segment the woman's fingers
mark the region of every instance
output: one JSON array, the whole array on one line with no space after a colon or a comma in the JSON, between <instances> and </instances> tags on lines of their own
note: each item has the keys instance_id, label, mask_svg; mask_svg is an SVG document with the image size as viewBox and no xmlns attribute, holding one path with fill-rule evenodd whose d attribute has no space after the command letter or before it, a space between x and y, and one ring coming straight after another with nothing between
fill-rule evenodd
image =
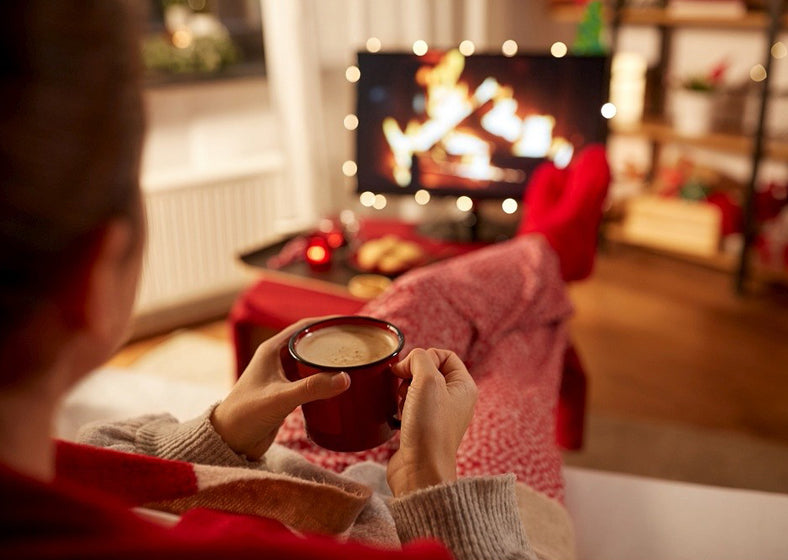
<instances>
[{"instance_id":1,"label":"woman's fingers","mask_svg":"<svg viewBox=\"0 0 788 560\"><path fill-rule=\"evenodd\" d=\"M308 402L334 397L348 389L350 385L350 377L346 372L333 373L322 372L284 385L279 393L272 396L272 403L283 417L292 412L295 408Z\"/></svg>"},{"instance_id":2,"label":"woman's fingers","mask_svg":"<svg viewBox=\"0 0 788 560\"><path fill-rule=\"evenodd\" d=\"M414 367L418 370L417 374L434 370L439 370L440 360L438 353L431 352L434 349L426 350L418 348L413 350L402 360L392 368L394 374L398 377L409 379L414 377Z\"/></svg>"}]
</instances>

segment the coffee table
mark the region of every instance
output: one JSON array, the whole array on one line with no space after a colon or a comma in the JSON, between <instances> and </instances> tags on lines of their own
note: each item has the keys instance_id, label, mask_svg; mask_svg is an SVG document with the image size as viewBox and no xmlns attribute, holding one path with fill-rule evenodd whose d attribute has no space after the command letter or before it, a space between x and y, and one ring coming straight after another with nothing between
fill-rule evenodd
<instances>
[{"instance_id":1,"label":"coffee table","mask_svg":"<svg viewBox=\"0 0 788 560\"><path fill-rule=\"evenodd\" d=\"M267 271L275 271L283 274L278 277L284 281L288 276L321 281L346 287L351 278L364 272L353 265L352 257L354 249L361 242L389 235L394 235L402 239L416 243L424 252L427 257L424 262L433 262L472 251L488 245L486 242L450 242L429 237L420 233L418 224L392 219L362 219L357 237L351 244L337 250L333 255L331 265L323 269L314 269L301 258L281 267L271 267L269 260L277 255L292 240L309 232L301 232L285 237L238 256L245 264Z\"/></svg>"},{"instance_id":2,"label":"coffee table","mask_svg":"<svg viewBox=\"0 0 788 560\"><path fill-rule=\"evenodd\" d=\"M441 241L421 235L416 224L390 219L365 219L360 222L360 229L354 243L335 252L330 265L324 269L314 269L300 257L283 266L271 266L271 260L292 240L309 232L290 235L238 256L242 262L260 271L260 279L238 297L230 313L230 319L236 355L236 368L239 375L245 368L260 343L283 328L303 318L335 314L356 314L368 300L351 294L347 287L352 278L363 273L352 265L352 250L361 242L390 234L418 244L428 257L426 262L433 262L472 251L487 245L487 243L462 243Z\"/></svg>"}]
</instances>

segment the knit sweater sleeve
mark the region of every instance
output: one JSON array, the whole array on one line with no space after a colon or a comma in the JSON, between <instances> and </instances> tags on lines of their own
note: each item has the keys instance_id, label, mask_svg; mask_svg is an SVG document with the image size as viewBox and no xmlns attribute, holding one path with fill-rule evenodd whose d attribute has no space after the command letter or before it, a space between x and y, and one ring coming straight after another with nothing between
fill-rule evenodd
<instances>
[{"instance_id":1,"label":"knit sweater sleeve","mask_svg":"<svg viewBox=\"0 0 788 560\"><path fill-rule=\"evenodd\" d=\"M170 414L152 414L121 421L109 422L95 422L83 426L77 435L77 439L80 443L132 453L142 454L167 459L217 466L247 467L260 465L234 452L214 429L209 420L215 405L191 421L180 422Z\"/></svg>"},{"instance_id":2,"label":"knit sweater sleeve","mask_svg":"<svg viewBox=\"0 0 788 560\"><path fill-rule=\"evenodd\" d=\"M514 475L496 476L463 478L453 483L430 487L391 501L389 505L399 538L403 544L421 538L434 538L444 543L452 552L457 560L537 560L523 529L517 506ZM182 423L169 414L148 415L122 421L93 423L82 427L77 439L82 443L121 451L209 465L243 467L262 466L262 463L253 463L235 453L214 430L210 420L213 406L199 417Z\"/></svg>"},{"instance_id":3,"label":"knit sweater sleeve","mask_svg":"<svg viewBox=\"0 0 788 560\"><path fill-rule=\"evenodd\" d=\"M414 492L402 498L392 500L389 505L402 543L425 537L435 538L446 544L458 560L536 560L537 556L530 545L518 513L514 475L463 478L453 483L436 486Z\"/></svg>"}]
</instances>

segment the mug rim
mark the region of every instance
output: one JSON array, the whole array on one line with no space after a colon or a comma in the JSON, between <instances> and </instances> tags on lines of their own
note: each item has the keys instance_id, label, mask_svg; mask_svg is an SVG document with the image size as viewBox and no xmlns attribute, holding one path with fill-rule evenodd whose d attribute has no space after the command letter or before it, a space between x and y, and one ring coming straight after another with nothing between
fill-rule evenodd
<instances>
[{"instance_id":1,"label":"mug rim","mask_svg":"<svg viewBox=\"0 0 788 560\"><path fill-rule=\"evenodd\" d=\"M305 326L291 335L288 342L288 350L292 358L305 365L323 371L353 371L379 365L397 356L403 349L405 340L402 331L395 325L388 321L374 317L361 315L346 315L332 317L316 321ZM397 336L398 342L397 347L390 353L380 359L362 364L350 366L331 366L318 364L307 360L297 354L295 348L296 342L310 331L322 326L331 326L330 323L348 324L356 322L368 323L370 322L385 326L391 332Z\"/></svg>"}]
</instances>

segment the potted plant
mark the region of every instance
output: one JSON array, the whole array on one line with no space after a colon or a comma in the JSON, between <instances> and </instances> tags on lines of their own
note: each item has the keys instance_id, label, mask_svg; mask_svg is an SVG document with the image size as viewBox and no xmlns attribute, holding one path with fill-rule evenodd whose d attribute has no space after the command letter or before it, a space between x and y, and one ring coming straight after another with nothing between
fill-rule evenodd
<instances>
[{"instance_id":1,"label":"potted plant","mask_svg":"<svg viewBox=\"0 0 788 560\"><path fill-rule=\"evenodd\" d=\"M695 137L707 134L712 130L716 94L721 88L728 64L725 60L715 65L708 73L690 75L679 81L678 87L674 92L672 110L672 119L675 130L682 135Z\"/></svg>"}]
</instances>

